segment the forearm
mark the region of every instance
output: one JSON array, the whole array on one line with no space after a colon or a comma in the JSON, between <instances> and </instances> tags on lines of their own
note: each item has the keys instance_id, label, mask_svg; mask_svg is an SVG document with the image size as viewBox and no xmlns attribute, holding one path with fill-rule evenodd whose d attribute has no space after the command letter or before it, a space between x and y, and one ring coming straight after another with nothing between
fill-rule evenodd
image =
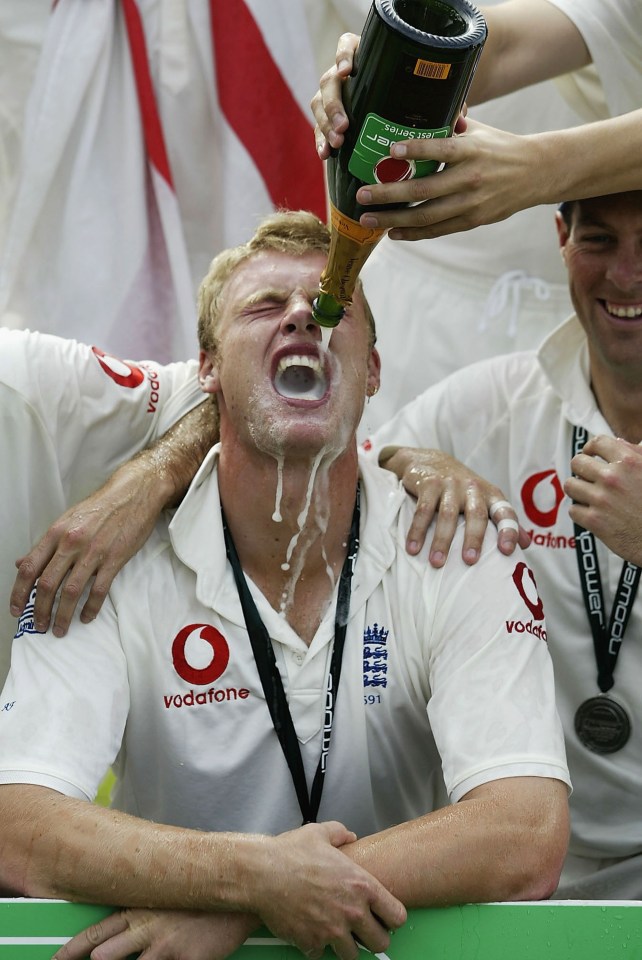
<instances>
[{"instance_id":1,"label":"forearm","mask_svg":"<svg viewBox=\"0 0 642 960\"><path fill-rule=\"evenodd\" d=\"M556 7L544 0L505 0L500 4L488 7L481 5L480 9L488 24L488 35L467 100L469 105L478 104L539 82L582 67L591 62L590 54L581 34L572 21Z\"/></svg>"},{"instance_id":2,"label":"forearm","mask_svg":"<svg viewBox=\"0 0 642 960\"><path fill-rule=\"evenodd\" d=\"M181 499L207 453L219 438L218 409L213 399L209 398L187 414L164 434L161 438L120 469L125 475L131 466L149 485L151 494L160 508L177 504Z\"/></svg>"},{"instance_id":3,"label":"forearm","mask_svg":"<svg viewBox=\"0 0 642 960\"><path fill-rule=\"evenodd\" d=\"M642 147L642 108L621 116L564 130L536 135L537 147L540 154L539 162L540 202L556 202L642 189L642 169L639 158Z\"/></svg>"},{"instance_id":4,"label":"forearm","mask_svg":"<svg viewBox=\"0 0 642 960\"><path fill-rule=\"evenodd\" d=\"M480 186L476 212L472 206L469 214L474 216L474 223L488 223L503 219L520 210L543 204L555 204L565 200L581 199L642 188L642 170L638 159L642 144L642 109L621 116L566 129L518 136L478 125L470 134L470 148L475 147L477 156L466 159L461 168L469 162L480 172ZM470 149L463 138L454 148Z\"/></svg>"},{"instance_id":5,"label":"forearm","mask_svg":"<svg viewBox=\"0 0 642 960\"><path fill-rule=\"evenodd\" d=\"M263 853L266 837L225 833L215 834L156 824L61 795L44 787L0 786L0 799L3 823L0 857L0 885L26 896L141 907L154 906L161 908L249 910L253 878L269 875L268 853Z\"/></svg>"},{"instance_id":6,"label":"forearm","mask_svg":"<svg viewBox=\"0 0 642 960\"><path fill-rule=\"evenodd\" d=\"M568 818L565 786L561 782L531 778L497 781L491 796L484 796L485 788L471 791L465 799L454 805L357 841L343 848L344 852L374 875L409 908L446 905L458 903L542 899L551 895L557 884L568 841Z\"/></svg>"},{"instance_id":7,"label":"forearm","mask_svg":"<svg viewBox=\"0 0 642 960\"><path fill-rule=\"evenodd\" d=\"M310 955L320 956L323 948L331 942L339 955L355 949L354 938L374 953L387 949L390 931L406 921L405 908L376 879L344 855L340 848L356 839L340 822L309 824L277 836L195 831L153 823L72 799L45 788L13 784L0 787L0 886L24 895L136 907L240 913L250 928L258 917L276 935Z\"/></svg>"}]
</instances>

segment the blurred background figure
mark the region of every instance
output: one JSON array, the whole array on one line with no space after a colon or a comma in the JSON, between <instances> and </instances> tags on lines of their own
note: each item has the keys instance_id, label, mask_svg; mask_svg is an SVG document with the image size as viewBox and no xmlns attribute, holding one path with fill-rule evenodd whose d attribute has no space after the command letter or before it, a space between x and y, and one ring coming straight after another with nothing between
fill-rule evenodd
<instances>
[{"instance_id":1,"label":"blurred background figure","mask_svg":"<svg viewBox=\"0 0 642 960\"><path fill-rule=\"evenodd\" d=\"M277 206L306 207L325 218L326 210L322 168L315 153L309 102L319 77L304 3L287 0L173 0L59 0L52 5L31 0L4 0L0 17L1 84L0 155L5 186L1 199L0 322L94 342L120 355L150 356L162 362L196 355L195 302L197 284L215 253L242 240L268 211ZM338 28L337 24L325 58L333 56Z\"/></svg>"}]
</instances>

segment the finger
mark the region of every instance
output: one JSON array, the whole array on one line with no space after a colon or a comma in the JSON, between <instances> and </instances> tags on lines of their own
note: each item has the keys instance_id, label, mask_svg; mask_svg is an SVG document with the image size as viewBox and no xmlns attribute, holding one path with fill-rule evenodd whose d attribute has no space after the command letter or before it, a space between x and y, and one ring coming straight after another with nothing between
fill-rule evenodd
<instances>
[{"instance_id":1,"label":"finger","mask_svg":"<svg viewBox=\"0 0 642 960\"><path fill-rule=\"evenodd\" d=\"M329 147L337 149L344 143L343 135L348 125L348 120L343 108L341 97L341 88L335 74L331 80L325 80L325 75L322 79L323 89L317 92L311 101L310 106L316 122L315 137L317 148L324 143Z\"/></svg>"},{"instance_id":2,"label":"finger","mask_svg":"<svg viewBox=\"0 0 642 960\"><path fill-rule=\"evenodd\" d=\"M569 516L574 524L576 524L585 529L597 532L593 527L590 507L579 503L574 503L568 508Z\"/></svg>"},{"instance_id":3,"label":"finger","mask_svg":"<svg viewBox=\"0 0 642 960\"><path fill-rule=\"evenodd\" d=\"M466 118L467 110L467 104L464 104L461 112L455 124L454 131L454 135L459 135L463 134L467 131L468 127L468 122Z\"/></svg>"},{"instance_id":4,"label":"finger","mask_svg":"<svg viewBox=\"0 0 642 960\"><path fill-rule=\"evenodd\" d=\"M464 539L462 549L462 557L465 563L472 565L477 562L481 553L484 538L488 523L488 511L485 498L479 489L475 485L468 486L464 513L465 517Z\"/></svg>"},{"instance_id":5,"label":"finger","mask_svg":"<svg viewBox=\"0 0 642 960\"><path fill-rule=\"evenodd\" d=\"M348 76L352 69L354 60L354 54L358 46L360 37L352 33L344 33L339 37L335 59L337 70L343 75Z\"/></svg>"},{"instance_id":6,"label":"finger","mask_svg":"<svg viewBox=\"0 0 642 960\"><path fill-rule=\"evenodd\" d=\"M325 832L330 843L335 847L340 847L347 843L353 843L357 838L356 834L352 831L348 830L344 825L337 821L327 821L321 825Z\"/></svg>"},{"instance_id":7,"label":"finger","mask_svg":"<svg viewBox=\"0 0 642 960\"><path fill-rule=\"evenodd\" d=\"M532 541L532 533L528 531L520 524L519 526L518 543L521 549L527 549L530 545Z\"/></svg>"},{"instance_id":8,"label":"finger","mask_svg":"<svg viewBox=\"0 0 642 960\"><path fill-rule=\"evenodd\" d=\"M404 474L402 482L407 492L418 501L406 540L406 550L411 555L417 555L424 545L428 529L437 510L441 494L438 478L425 475L421 468L413 467ZM445 558L437 558L437 567L445 562Z\"/></svg>"},{"instance_id":9,"label":"finger","mask_svg":"<svg viewBox=\"0 0 642 960\"><path fill-rule=\"evenodd\" d=\"M116 565L110 566L104 566L100 567L92 584L88 598L82 609L80 618L83 623L88 623L95 619L99 612L110 590L114 578L120 567Z\"/></svg>"},{"instance_id":10,"label":"finger","mask_svg":"<svg viewBox=\"0 0 642 960\"><path fill-rule=\"evenodd\" d=\"M359 222L370 229L378 228L390 231L389 236L393 239L401 239L413 241L441 236L452 233L471 229L479 224L475 217L475 209L469 204L467 208L462 197L454 199L450 197L443 201L430 199L419 203L411 200L409 196L402 196L399 202L403 204L416 203L412 207L404 206L395 210L380 209L362 214ZM402 188L413 181L405 181ZM465 212L460 215L462 208Z\"/></svg>"},{"instance_id":11,"label":"finger","mask_svg":"<svg viewBox=\"0 0 642 960\"><path fill-rule=\"evenodd\" d=\"M450 491L446 491L441 497L431 544L429 557L431 565L437 567L442 566L446 559L457 527L460 512L459 507Z\"/></svg>"},{"instance_id":12,"label":"finger","mask_svg":"<svg viewBox=\"0 0 642 960\"><path fill-rule=\"evenodd\" d=\"M381 945L380 950L386 950L389 943L389 931L395 930L401 927L407 920L407 912L403 903L387 890L382 884L378 884L378 888L375 897L371 900L370 909L373 919L377 921L376 936L381 936L381 930L388 943Z\"/></svg>"},{"instance_id":13,"label":"finger","mask_svg":"<svg viewBox=\"0 0 642 960\"><path fill-rule=\"evenodd\" d=\"M390 930L385 927L381 922L381 918L371 912L354 924L353 934L358 946L361 946L373 954L378 954L387 950L390 944Z\"/></svg>"},{"instance_id":14,"label":"finger","mask_svg":"<svg viewBox=\"0 0 642 960\"><path fill-rule=\"evenodd\" d=\"M52 618L56 597L62 585L61 595L63 606L63 615L60 622L64 622L66 617L67 625L83 590L78 587L78 581L85 583L91 574L83 575L81 565L74 567L70 559L59 551L51 562L46 566L37 583L34 607L34 621L38 630L46 630ZM69 575L70 568L76 572L76 579L70 583L65 578Z\"/></svg>"},{"instance_id":15,"label":"finger","mask_svg":"<svg viewBox=\"0 0 642 960\"><path fill-rule=\"evenodd\" d=\"M90 568L82 564L78 564L72 570L63 585L59 595L58 605L53 619L52 630L55 636L61 637L66 634L78 604L94 574L89 572ZM89 597L82 609L82 622L89 622L96 616L85 616L85 608L90 605L90 610L95 607L99 610L105 596L99 601L99 596L95 596L91 604ZM91 586L90 597L95 590L95 583Z\"/></svg>"},{"instance_id":16,"label":"finger","mask_svg":"<svg viewBox=\"0 0 642 960\"><path fill-rule=\"evenodd\" d=\"M516 512L510 502L504 499L494 499L488 508L488 513L498 532L497 542L498 550L509 557L514 551L520 539L520 527Z\"/></svg>"},{"instance_id":17,"label":"finger","mask_svg":"<svg viewBox=\"0 0 642 960\"><path fill-rule=\"evenodd\" d=\"M571 469L576 476L584 480L595 482L599 477L605 465L604 461L596 458L596 456L580 453L574 456L571 461Z\"/></svg>"},{"instance_id":18,"label":"finger","mask_svg":"<svg viewBox=\"0 0 642 960\"><path fill-rule=\"evenodd\" d=\"M430 199L432 191L429 176L388 184L369 184L358 189L356 197L357 201L363 206L408 203L416 204ZM362 214L363 217L376 218L378 224L393 227L401 223L407 222L409 211L404 211L405 217L393 216L396 211L378 209Z\"/></svg>"},{"instance_id":19,"label":"finger","mask_svg":"<svg viewBox=\"0 0 642 960\"><path fill-rule=\"evenodd\" d=\"M320 159L324 161L330 157L331 153L331 149L319 126L317 125L314 130L315 144L317 153Z\"/></svg>"},{"instance_id":20,"label":"finger","mask_svg":"<svg viewBox=\"0 0 642 960\"><path fill-rule=\"evenodd\" d=\"M123 932L127 929L127 921L123 913L117 912L102 920L76 935L63 946L53 955L52 960L85 960L94 948L98 946L111 937Z\"/></svg>"},{"instance_id":21,"label":"finger","mask_svg":"<svg viewBox=\"0 0 642 960\"><path fill-rule=\"evenodd\" d=\"M37 580L55 553L55 544L49 542L46 536L26 555L16 560L17 574L10 596L10 611L13 616L18 616L22 613Z\"/></svg>"},{"instance_id":22,"label":"finger","mask_svg":"<svg viewBox=\"0 0 642 960\"><path fill-rule=\"evenodd\" d=\"M336 940L331 943L332 950L340 960L357 960L359 953L359 946L352 935L347 935L344 937Z\"/></svg>"},{"instance_id":23,"label":"finger","mask_svg":"<svg viewBox=\"0 0 642 960\"><path fill-rule=\"evenodd\" d=\"M427 532L434 517L436 508L436 502L427 502L422 499L418 504L411 523L406 540L406 550L411 555L417 555L423 547L426 539ZM433 556L431 550L430 559L431 565L440 566L445 562L445 557Z\"/></svg>"},{"instance_id":24,"label":"finger","mask_svg":"<svg viewBox=\"0 0 642 960\"><path fill-rule=\"evenodd\" d=\"M570 497L573 501L583 505L589 504L594 487L593 484L578 476L568 478L564 483L563 487L565 494Z\"/></svg>"},{"instance_id":25,"label":"finger","mask_svg":"<svg viewBox=\"0 0 642 960\"><path fill-rule=\"evenodd\" d=\"M141 948L154 945L141 939L142 930L137 932L127 929L121 932L104 940L101 944L92 951L91 960L127 960L134 955L147 957L151 960L152 954L146 950L143 954L139 954Z\"/></svg>"},{"instance_id":26,"label":"finger","mask_svg":"<svg viewBox=\"0 0 642 960\"><path fill-rule=\"evenodd\" d=\"M636 451L642 455L642 452L637 444L631 444L619 438L611 437L604 435L599 435L588 440L583 449L584 453L592 457L598 456L607 461L614 461L620 458L623 449Z\"/></svg>"},{"instance_id":27,"label":"finger","mask_svg":"<svg viewBox=\"0 0 642 960\"><path fill-rule=\"evenodd\" d=\"M324 135L333 147L338 147L343 141L343 134L347 128L349 121L342 101L343 83L343 76L339 73L338 68L334 66L321 76L319 89L312 99L310 106L316 122Z\"/></svg>"},{"instance_id":28,"label":"finger","mask_svg":"<svg viewBox=\"0 0 642 960\"><path fill-rule=\"evenodd\" d=\"M82 608L80 618L83 623L88 623L95 619L107 596L114 578L120 568L118 564L106 563L101 554L84 562L77 563L70 572L60 592L60 596L53 625L53 631L55 636L64 636L67 631L78 604L93 578L86 601Z\"/></svg>"},{"instance_id":29,"label":"finger","mask_svg":"<svg viewBox=\"0 0 642 960\"><path fill-rule=\"evenodd\" d=\"M324 953L324 948L312 948L304 952L304 956L310 960L320 960Z\"/></svg>"}]
</instances>

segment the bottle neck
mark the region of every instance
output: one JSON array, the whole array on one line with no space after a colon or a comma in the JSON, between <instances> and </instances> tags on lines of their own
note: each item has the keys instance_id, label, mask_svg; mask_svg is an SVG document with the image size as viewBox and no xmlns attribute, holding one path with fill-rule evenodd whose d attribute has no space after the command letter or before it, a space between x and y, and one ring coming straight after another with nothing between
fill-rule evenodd
<instances>
[{"instance_id":1,"label":"bottle neck","mask_svg":"<svg viewBox=\"0 0 642 960\"><path fill-rule=\"evenodd\" d=\"M320 326L327 327L334 327L338 325L345 312L344 307L329 293L320 292L313 302L312 309L313 318Z\"/></svg>"}]
</instances>

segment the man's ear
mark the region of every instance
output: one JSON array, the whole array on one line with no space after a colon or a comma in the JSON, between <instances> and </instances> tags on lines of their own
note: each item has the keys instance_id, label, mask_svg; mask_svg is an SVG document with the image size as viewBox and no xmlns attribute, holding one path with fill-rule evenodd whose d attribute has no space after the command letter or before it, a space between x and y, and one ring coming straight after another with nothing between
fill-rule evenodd
<instances>
[{"instance_id":1,"label":"man's ear","mask_svg":"<svg viewBox=\"0 0 642 960\"><path fill-rule=\"evenodd\" d=\"M369 397L373 396L378 392L380 385L380 380L381 360L377 349L373 347L368 361L368 374L366 390L366 395Z\"/></svg>"},{"instance_id":2,"label":"man's ear","mask_svg":"<svg viewBox=\"0 0 642 960\"><path fill-rule=\"evenodd\" d=\"M211 354L201 349L199 357L199 381L202 391L208 394L212 394L218 392L220 382L217 365Z\"/></svg>"},{"instance_id":3,"label":"man's ear","mask_svg":"<svg viewBox=\"0 0 642 960\"><path fill-rule=\"evenodd\" d=\"M563 261L565 262L565 252L566 244L569 238L570 233L563 216L558 210L555 215L560 252Z\"/></svg>"}]
</instances>

